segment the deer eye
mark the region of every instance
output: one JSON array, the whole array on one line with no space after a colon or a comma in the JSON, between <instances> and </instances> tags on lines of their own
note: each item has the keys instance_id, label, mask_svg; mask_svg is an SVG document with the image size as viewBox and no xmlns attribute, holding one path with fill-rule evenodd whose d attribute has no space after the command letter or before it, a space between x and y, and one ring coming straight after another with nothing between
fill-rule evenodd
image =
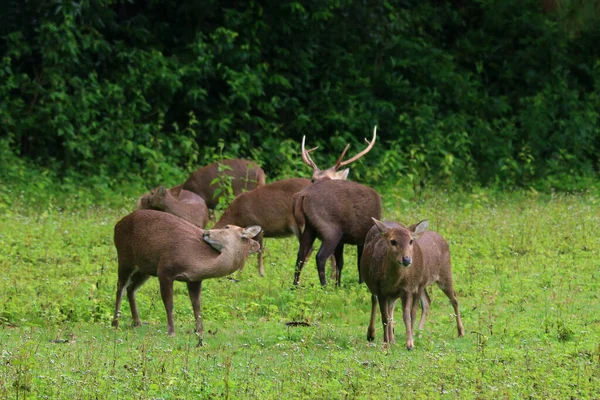
<instances>
[{"instance_id":1,"label":"deer eye","mask_svg":"<svg viewBox=\"0 0 600 400\"><path fill-rule=\"evenodd\" d=\"M411 245L413 245L414 240L412 238L409 243Z\"/></svg>"},{"instance_id":2,"label":"deer eye","mask_svg":"<svg viewBox=\"0 0 600 400\"><path fill-rule=\"evenodd\" d=\"M397 244L398 244L396 240L391 240L390 243L392 246L397 246Z\"/></svg>"}]
</instances>

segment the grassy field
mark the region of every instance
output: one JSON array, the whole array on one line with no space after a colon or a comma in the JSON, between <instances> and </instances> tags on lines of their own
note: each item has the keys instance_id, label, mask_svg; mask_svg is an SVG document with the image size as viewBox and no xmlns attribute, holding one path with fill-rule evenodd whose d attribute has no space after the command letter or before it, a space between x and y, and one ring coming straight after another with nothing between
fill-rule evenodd
<instances>
[{"instance_id":1,"label":"grassy field","mask_svg":"<svg viewBox=\"0 0 600 400\"><path fill-rule=\"evenodd\" d=\"M384 218L409 223L428 218L430 229L440 232L450 243L453 259L453 273L466 335L458 339L451 305L438 288L431 288L432 307L425 329L416 335L414 351L404 349L404 329L397 311L396 346L384 347L379 319L375 344L367 345L366 334L370 311L370 297L366 286L357 284L356 249L348 247L341 288L319 286L314 260L303 270L300 288L290 290L297 245L294 239L266 240L265 278L258 277L255 257L250 258L244 270L233 277L205 281L203 295L204 347L196 347L193 316L184 283L175 284L175 338L166 336L166 319L156 279L152 279L137 293L143 327L132 329L128 303L123 304L120 330L110 328L116 285L116 252L112 243L113 226L131 207L89 207L55 206L33 207L18 203L0 216L0 399L51 398L77 399L100 398L259 398L263 399L422 398L599 398L600 387L600 198L590 195L540 195L529 193L493 195L482 190L466 195L435 193L410 201L393 191L384 196ZM286 326L291 321L305 321L309 326ZM124 199L123 204L135 204L135 199Z\"/></svg>"}]
</instances>

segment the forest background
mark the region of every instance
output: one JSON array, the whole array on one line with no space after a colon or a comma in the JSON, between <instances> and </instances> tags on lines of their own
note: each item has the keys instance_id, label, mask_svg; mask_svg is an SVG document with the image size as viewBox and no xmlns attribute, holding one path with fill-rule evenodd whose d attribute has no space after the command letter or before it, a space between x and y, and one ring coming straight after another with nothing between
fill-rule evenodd
<instances>
[{"instance_id":1,"label":"forest background","mask_svg":"<svg viewBox=\"0 0 600 400\"><path fill-rule=\"evenodd\" d=\"M190 171L222 157L252 158L261 164L271 179L309 174L299 161L299 143L304 134L310 146L322 146L314 156L318 165L328 165L348 142L356 152L378 125L378 146L352 169L352 179L387 186L400 184L417 191L424 187L465 188L485 186L502 189L529 188L539 191L587 189L597 181L599 167L600 111L600 1L519 0L289 1L89 1L5 1L1 13L0 107L1 203L8 208L11 182L29 182L33 198L59 182L64 193L76 193L82 185L100 192L182 182Z\"/></svg>"}]
</instances>

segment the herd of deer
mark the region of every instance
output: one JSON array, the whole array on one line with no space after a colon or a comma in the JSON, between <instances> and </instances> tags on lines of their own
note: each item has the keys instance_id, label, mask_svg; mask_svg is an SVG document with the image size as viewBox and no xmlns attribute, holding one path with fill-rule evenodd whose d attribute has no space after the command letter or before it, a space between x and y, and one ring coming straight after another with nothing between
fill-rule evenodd
<instances>
[{"instance_id":1,"label":"herd of deer","mask_svg":"<svg viewBox=\"0 0 600 400\"><path fill-rule=\"evenodd\" d=\"M325 263L331 257L337 286L341 285L341 274L344 266L343 251L345 244L357 245L359 283L365 282L371 292L372 310L366 339L374 340L376 310L379 305L384 331L384 343L394 343L393 316L397 299L401 299L406 330L406 348L413 349L413 333L419 301L422 309L419 329L423 327L431 303L426 288L435 282L449 298L454 308L459 337L465 334L451 276L450 252L447 242L437 233L426 230L427 220L407 227L395 222L381 221L382 206L379 194L370 187L347 180L349 169L338 170L368 153L376 142L376 127L371 141L365 139L367 147L355 156L344 161L349 144L332 167L321 171L309 155L318 147L306 151L304 137L302 141L302 161L313 169L312 179L290 178L266 184L264 170L252 161L236 159L225 160L205 166L192 173L183 184L167 189L162 185L139 198L136 210L119 221L114 228L114 241L118 256L118 279L113 326L117 327L122 296L126 290L135 327L141 324L136 303L136 291L151 276L158 277L161 295L166 310L169 336L175 334L173 323L173 281L186 281L196 321L196 331L202 341L201 294L203 280L227 275L242 268L249 254L258 253L259 275L264 276L262 248L263 237L279 237L295 235L299 243L293 284L298 285L301 272L311 253L315 239L322 241L316 259L320 283L326 286ZM210 230L204 229L209 220L209 210L214 210L223 192L219 187L219 174L225 174L236 197Z\"/></svg>"}]
</instances>

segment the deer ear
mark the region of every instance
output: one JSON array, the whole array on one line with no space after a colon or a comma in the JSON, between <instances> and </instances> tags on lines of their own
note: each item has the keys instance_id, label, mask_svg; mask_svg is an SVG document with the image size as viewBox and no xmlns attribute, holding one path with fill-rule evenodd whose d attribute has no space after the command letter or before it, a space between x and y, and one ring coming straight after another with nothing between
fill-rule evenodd
<instances>
[{"instance_id":1,"label":"deer ear","mask_svg":"<svg viewBox=\"0 0 600 400\"><path fill-rule=\"evenodd\" d=\"M336 171L333 175L332 179L335 180L346 180L348 176L349 172L349 168L347 168L341 171Z\"/></svg>"},{"instance_id":2,"label":"deer ear","mask_svg":"<svg viewBox=\"0 0 600 400\"><path fill-rule=\"evenodd\" d=\"M166 190L168 190L163 186L162 185L157 188L157 195L160 196L164 196L166 194Z\"/></svg>"},{"instance_id":3,"label":"deer ear","mask_svg":"<svg viewBox=\"0 0 600 400\"><path fill-rule=\"evenodd\" d=\"M242 237L247 238L249 239L254 237L260 233L262 229L260 226L256 225L245 228L242 233Z\"/></svg>"},{"instance_id":4,"label":"deer ear","mask_svg":"<svg viewBox=\"0 0 600 400\"><path fill-rule=\"evenodd\" d=\"M250 243L250 247L249 254L258 253L262 252L261 251L261 247L260 244L256 241L252 239L248 239Z\"/></svg>"},{"instance_id":5,"label":"deer ear","mask_svg":"<svg viewBox=\"0 0 600 400\"><path fill-rule=\"evenodd\" d=\"M423 220L416 224L416 228L415 229L413 234L412 232L412 237L416 240L420 238L425 231L428 225L428 220Z\"/></svg>"},{"instance_id":6,"label":"deer ear","mask_svg":"<svg viewBox=\"0 0 600 400\"><path fill-rule=\"evenodd\" d=\"M382 222L372 217L372 219L377 227L378 231L379 229L380 234L384 234L388 232L390 228L388 227Z\"/></svg>"}]
</instances>

